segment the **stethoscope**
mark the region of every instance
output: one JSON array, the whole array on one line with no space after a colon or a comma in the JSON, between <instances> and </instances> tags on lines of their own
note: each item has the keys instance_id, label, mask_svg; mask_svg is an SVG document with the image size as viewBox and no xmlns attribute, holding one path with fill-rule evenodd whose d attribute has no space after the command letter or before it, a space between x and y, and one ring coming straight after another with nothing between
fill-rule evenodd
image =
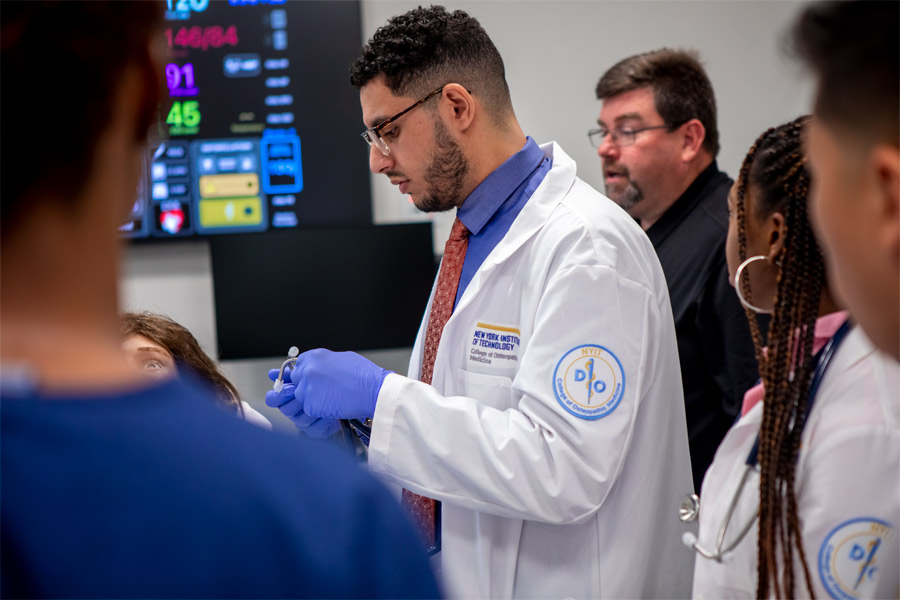
<instances>
[{"instance_id":1,"label":"stethoscope","mask_svg":"<svg viewBox=\"0 0 900 600\"><path fill-rule=\"evenodd\" d=\"M734 541L726 545L725 538L736 506L751 472L758 470L759 436L758 433L745 463L745 468L735 493L730 501L725 518L718 531L714 550L709 550L699 543L697 536L691 532L685 532L682 537L683 543L705 558L721 563L730 559L730 554L745 538L758 518L758 509L740 531ZM811 381L809 391L809 401L806 408L806 417L808 418L823 378L838 347L851 329L849 318L838 329L820 353ZM700 500L696 493L686 497L679 508L679 518L683 523L692 522L698 519Z\"/></svg>"},{"instance_id":2,"label":"stethoscope","mask_svg":"<svg viewBox=\"0 0 900 600\"><path fill-rule=\"evenodd\" d=\"M354 434L368 447L371 435L371 420L367 420L363 422L357 419L352 419L348 420L342 419L340 422L345 441L349 446L353 447L352 436ZM298 359L299 354L299 350L295 345L289 349L287 358L282 364L279 370L279 374L274 383L273 388L275 392L281 392L284 385L284 373L287 368L295 365Z\"/></svg>"}]
</instances>

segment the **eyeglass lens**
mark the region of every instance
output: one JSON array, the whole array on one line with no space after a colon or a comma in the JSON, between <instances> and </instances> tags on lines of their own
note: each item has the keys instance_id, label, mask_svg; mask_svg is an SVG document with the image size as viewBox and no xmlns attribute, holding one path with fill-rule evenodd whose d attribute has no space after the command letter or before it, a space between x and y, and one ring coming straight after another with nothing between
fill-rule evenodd
<instances>
[{"instance_id":1,"label":"eyeglass lens","mask_svg":"<svg viewBox=\"0 0 900 600\"><path fill-rule=\"evenodd\" d=\"M598 148L602 145L604 140L609 137L614 145L622 147L634 144L637 131L623 130L615 130L611 131L601 130L590 130L588 135L593 147Z\"/></svg>"},{"instance_id":2,"label":"eyeglass lens","mask_svg":"<svg viewBox=\"0 0 900 600\"><path fill-rule=\"evenodd\" d=\"M443 91L443 86L431 92L402 111L387 119L374 127L370 128L363 132L362 136L370 145L374 145L385 156L390 156L390 149L386 142L380 134L380 130L402 116L418 107L430 98Z\"/></svg>"}]
</instances>

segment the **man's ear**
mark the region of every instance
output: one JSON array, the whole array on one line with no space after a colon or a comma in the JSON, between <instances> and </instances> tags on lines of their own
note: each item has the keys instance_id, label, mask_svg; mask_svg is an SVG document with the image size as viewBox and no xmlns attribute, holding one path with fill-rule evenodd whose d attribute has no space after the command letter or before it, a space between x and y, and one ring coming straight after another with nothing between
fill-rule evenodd
<instances>
[{"instance_id":1,"label":"man's ear","mask_svg":"<svg viewBox=\"0 0 900 600\"><path fill-rule=\"evenodd\" d=\"M877 197L876 217L878 221L876 242L891 253L891 259L895 266L900 265L900 148L886 144L879 144L870 153L867 167L874 178L874 187Z\"/></svg>"},{"instance_id":2,"label":"man's ear","mask_svg":"<svg viewBox=\"0 0 900 600\"><path fill-rule=\"evenodd\" d=\"M474 119L476 107L474 97L462 86L456 83L452 83L444 86L442 94L445 105L440 109L445 118L446 125L461 132L469 128Z\"/></svg>"},{"instance_id":3,"label":"man's ear","mask_svg":"<svg viewBox=\"0 0 900 600\"><path fill-rule=\"evenodd\" d=\"M694 118L685 123L679 128L682 133L682 153L681 157L684 162L689 162L693 160L701 150L705 139L705 128L699 119Z\"/></svg>"}]
</instances>

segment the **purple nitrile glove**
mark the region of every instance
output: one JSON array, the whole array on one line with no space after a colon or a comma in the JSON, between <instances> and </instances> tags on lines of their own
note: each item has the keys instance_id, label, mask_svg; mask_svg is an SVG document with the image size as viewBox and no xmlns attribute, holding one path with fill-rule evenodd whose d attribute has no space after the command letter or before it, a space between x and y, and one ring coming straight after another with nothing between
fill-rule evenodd
<instances>
[{"instance_id":1,"label":"purple nitrile glove","mask_svg":"<svg viewBox=\"0 0 900 600\"><path fill-rule=\"evenodd\" d=\"M373 417L378 395L385 378L391 372L352 352L334 352L323 349L315 349L299 355L295 368L291 372L291 380L295 388L294 394L305 414L311 417L327 419L364 419Z\"/></svg>"},{"instance_id":2,"label":"purple nitrile glove","mask_svg":"<svg viewBox=\"0 0 900 600\"><path fill-rule=\"evenodd\" d=\"M302 405L295 397L295 387L290 377L290 373L285 371L283 388L278 392L271 390L266 393L265 401L268 406L277 408L301 430L310 437L319 439L326 438L340 430L340 425L338 421L333 419L324 419L311 417L303 412ZM268 372L269 377L273 382L277 379L280 369L273 369Z\"/></svg>"}]
</instances>

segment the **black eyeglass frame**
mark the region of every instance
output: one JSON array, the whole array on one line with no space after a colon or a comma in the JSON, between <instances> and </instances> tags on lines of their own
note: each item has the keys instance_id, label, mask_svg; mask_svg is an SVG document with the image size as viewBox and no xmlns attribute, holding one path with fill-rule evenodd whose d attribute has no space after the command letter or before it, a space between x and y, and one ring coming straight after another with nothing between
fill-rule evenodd
<instances>
[{"instance_id":1,"label":"black eyeglass frame","mask_svg":"<svg viewBox=\"0 0 900 600\"><path fill-rule=\"evenodd\" d=\"M633 130L621 129L605 130L601 128L592 129L587 132L587 135L591 144L594 148L599 148L607 136L612 135L612 143L619 147L628 147L635 143L637 134L645 131L659 129L666 129L673 131L691 119L689 119L676 124L666 124L641 128ZM623 134L627 136L630 142L623 144L618 141ZM594 136L600 135L600 141L596 144Z\"/></svg>"},{"instance_id":2,"label":"black eyeglass frame","mask_svg":"<svg viewBox=\"0 0 900 600\"><path fill-rule=\"evenodd\" d=\"M389 118L374 126L365 130L361 135L368 145L374 146L385 156L390 156L390 148L382 137L381 132L384 128L391 124L398 119L421 105L432 97L442 92L445 86L441 87L431 92L421 99L417 101L410 106Z\"/></svg>"}]
</instances>

